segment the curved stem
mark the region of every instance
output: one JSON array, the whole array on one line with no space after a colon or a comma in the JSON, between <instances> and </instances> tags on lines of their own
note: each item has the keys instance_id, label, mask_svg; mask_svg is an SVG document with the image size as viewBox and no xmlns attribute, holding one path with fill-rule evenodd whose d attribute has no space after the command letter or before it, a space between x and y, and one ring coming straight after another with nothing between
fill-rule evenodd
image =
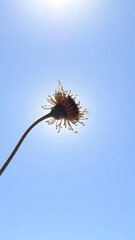
<instances>
[{"instance_id":1,"label":"curved stem","mask_svg":"<svg viewBox=\"0 0 135 240\"><path fill-rule=\"evenodd\" d=\"M51 117L51 113L48 114L42 117L33 123L25 132L21 138L12 152L9 157L0 170L0 176L6 168L9 163L12 159L15 154L19 148L21 144L27 135L33 127L34 127L40 122L49 117Z\"/></svg>"}]
</instances>

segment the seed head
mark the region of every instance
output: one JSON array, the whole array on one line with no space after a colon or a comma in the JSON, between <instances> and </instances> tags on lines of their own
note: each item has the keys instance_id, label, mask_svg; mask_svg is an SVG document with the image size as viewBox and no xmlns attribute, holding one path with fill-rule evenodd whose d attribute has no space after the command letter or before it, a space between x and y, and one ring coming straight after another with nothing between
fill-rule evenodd
<instances>
[{"instance_id":1,"label":"seed head","mask_svg":"<svg viewBox=\"0 0 135 240\"><path fill-rule=\"evenodd\" d=\"M74 98L72 94L71 96L71 89L69 92L62 89L64 88L61 86L61 82L59 80L58 91L59 92L55 91L54 98L52 98L49 94L49 97L48 102L52 105L48 105L42 106L44 110L45 109L51 109L50 116L52 117L47 121L49 125L52 124L54 124L56 121L56 130L58 127L58 132L60 132L61 127L62 129L62 123L66 128L68 124L68 129L74 131L72 132L77 133L73 128L71 124L77 125L78 122L84 126L84 123L81 121L79 120L84 120L89 118L84 118L85 115L88 115L88 111L86 109L82 110L79 109L81 109L80 102L76 103L76 101L75 100L77 95L74 96Z\"/></svg>"}]
</instances>

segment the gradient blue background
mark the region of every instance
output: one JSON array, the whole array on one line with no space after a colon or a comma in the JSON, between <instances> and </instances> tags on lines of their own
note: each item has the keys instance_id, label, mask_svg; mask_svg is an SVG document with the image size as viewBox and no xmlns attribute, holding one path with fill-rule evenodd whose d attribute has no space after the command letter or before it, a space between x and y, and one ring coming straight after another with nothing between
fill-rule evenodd
<instances>
[{"instance_id":1,"label":"gradient blue background","mask_svg":"<svg viewBox=\"0 0 135 240\"><path fill-rule=\"evenodd\" d=\"M47 113L41 106L47 103L48 94L53 95L60 79L65 90L72 90L73 94L77 93L83 107L88 109L90 113L85 127L81 126L75 127L79 134L64 129L58 134L54 126L48 126L46 122L42 122L30 132L17 153L3 174L0 178L0 239L5 240L82 240L135 240L135 152L134 148L135 134L135 116L134 112L135 94L135 7L135 2L131 0L85 0L81 1L77 0L66 2L59 6L48 5L49 1L44 4L40 1L12 0L5 1L1 0L0 7L0 105L1 112L0 123L1 136L0 141L0 167L2 166L23 133L35 120Z\"/></svg>"}]
</instances>

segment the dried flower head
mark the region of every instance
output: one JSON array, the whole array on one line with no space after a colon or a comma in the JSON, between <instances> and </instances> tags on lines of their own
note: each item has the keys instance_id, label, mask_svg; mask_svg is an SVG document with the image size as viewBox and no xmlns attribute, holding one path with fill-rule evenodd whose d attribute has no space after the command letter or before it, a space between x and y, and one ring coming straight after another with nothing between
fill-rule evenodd
<instances>
[{"instance_id":1,"label":"dried flower head","mask_svg":"<svg viewBox=\"0 0 135 240\"><path fill-rule=\"evenodd\" d=\"M41 107L44 109L51 109L50 115L50 119L47 121L49 125L52 124L54 124L56 121L56 130L58 127L58 132L60 132L61 127L62 129L62 123L66 128L68 124L68 129L74 131L72 132L77 133L73 128L71 124L73 124L77 125L78 122L84 126L84 123L81 121L79 120L83 120L88 119L83 117L86 115L88 115L88 111L86 109L82 110L81 111L80 100L77 104L75 100L77 95L74 96L74 98L72 94L71 96L71 89L69 92L62 89L64 88L61 86L61 82L59 80L58 91L55 91L54 98L52 98L49 94L49 97L48 102L52 104L50 105L46 105Z\"/></svg>"},{"instance_id":2,"label":"dried flower head","mask_svg":"<svg viewBox=\"0 0 135 240\"><path fill-rule=\"evenodd\" d=\"M77 133L73 128L71 124L73 124L77 125L78 122L84 126L84 123L79 120L83 120L88 119L83 117L88 114L88 112L85 108L82 112L80 109L81 107L79 101L77 104L75 100L77 95L74 96L69 94L71 94L71 89L68 94L68 91L64 91L62 85L60 88L61 83L59 80L58 91L59 92L55 91L54 100L49 94L50 99L47 100L52 104L50 105L46 105L42 108L47 109L51 109L50 113L49 113L42 117L37 120L31 125L28 128L24 133L6 161L0 170L0 175L2 174L16 153L22 143L29 132L39 123L49 117L48 124L52 124L56 122L56 130L58 127L58 133L62 127L62 122L65 127L68 125L69 130L71 130L75 133Z\"/></svg>"}]
</instances>

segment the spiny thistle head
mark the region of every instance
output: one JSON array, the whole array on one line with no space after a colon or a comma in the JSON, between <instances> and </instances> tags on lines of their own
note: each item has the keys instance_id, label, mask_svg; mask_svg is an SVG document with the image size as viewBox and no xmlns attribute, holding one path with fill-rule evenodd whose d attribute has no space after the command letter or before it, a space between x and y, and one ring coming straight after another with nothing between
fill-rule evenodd
<instances>
[{"instance_id":1,"label":"spiny thistle head","mask_svg":"<svg viewBox=\"0 0 135 240\"><path fill-rule=\"evenodd\" d=\"M72 132L77 133L73 128L71 124L77 125L78 122L84 126L84 123L81 121L79 120L84 120L89 118L84 118L85 115L88 115L88 111L85 109L81 111L80 108L81 110L80 102L76 103L76 101L75 100L77 95L74 96L74 98L72 94L71 96L71 89L69 92L62 89L64 88L61 86L61 82L59 80L58 91L55 91L54 98L52 98L49 94L49 97L48 102L52 104L50 105L46 105L41 107L44 109L51 109L50 115L50 119L47 121L49 125L52 124L54 124L56 121L56 130L58 127L58 132L60 132L61 127L62 129L62 123L66 128L68 124L68 129L74 131Z\"/></svg>"}]
</instances>

